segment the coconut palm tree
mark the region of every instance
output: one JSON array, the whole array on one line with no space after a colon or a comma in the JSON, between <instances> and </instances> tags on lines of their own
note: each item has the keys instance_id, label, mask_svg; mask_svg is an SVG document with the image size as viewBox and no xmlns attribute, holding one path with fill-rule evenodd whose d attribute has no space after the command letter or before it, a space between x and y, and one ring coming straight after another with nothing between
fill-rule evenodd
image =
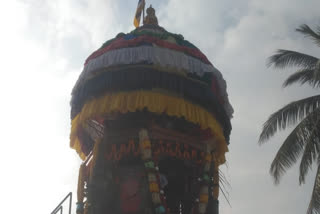
<instances>
[{"instance_id":1,"label":"coconut palm tree","mask_svg":"<svg viewBox=\"0 0 320 214\"><path fill-rule=\"evenodd\" d=\"M276 184L278 184L282 175L294 164L301 158L299 172L299 179L300 185L304 183L307 174L313 163L318 167L317 171L312 194L308 209L306 214L320 213L320 95L316 95L292 102L272 114L264 124L263 129L260 135L259 142L261 144L267 141L278 131L283 130L292 125L297 125L284 141L277 153L271 165L270 172L273 177ZM320 61L318 58L305 54L289 50L279 50L268 59L268 66L272 66L276 68L282 69L294 66L297 70L285 80L282 87L286 87L295 83L308 84L315 88L320 87ZM296 31L313 40L316 45L320 46L320 25L315 32L307 25L301 25Z\"/></svg>"}]
</instances>

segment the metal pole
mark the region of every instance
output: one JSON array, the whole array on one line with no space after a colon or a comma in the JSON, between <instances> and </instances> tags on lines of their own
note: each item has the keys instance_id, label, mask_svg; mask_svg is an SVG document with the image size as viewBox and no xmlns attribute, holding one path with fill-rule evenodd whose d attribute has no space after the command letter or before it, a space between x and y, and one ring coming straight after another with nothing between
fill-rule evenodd
<instances>
[{"instance_id":1,"label":"metal pole","mask_svg":"<svg viewBox=\"0 0 320 214\"><path fill-rule=\"evenodd\" d=\"M72 193L71 192L69 193L70 194L70 200L69 200L69 214L71 214L71 208L72 208ZM71 194L70 193L71 193Z\"/></svg>"},{"instance_id":2,"label":"metal pole","mask_svg":"<svg viewBox=\"0 0 320 214\"><path fill-rule=\"evenodd\" d=\"M63 207L61 206L54 212L57 213L60 211L60 214L63 214Z\"/></svg>"},{"instance_id":3,"label":"metal pole","mask_svg":"<svg viewBox=\"0 0 320 214\"><path fill-rule=\"evenodd\" d=\"M51 213L52 214L56 214L60 209L61 206L62 208L62 204L66 201L68 197L70 197L69 208L69 214L71 214L72 200L72 192L70 192L58 205Z\"/></svg>"},{"instance_id":4,"label":"metal pole","mask_svg":"<svg viewBox=\"0 0 320 214\"><path fill-rule=\"evenodd\" d=\"M144 25L145 17L145 4L146 4L144 0L143 11L143 23Z\"/></svg>"}]
</instances>

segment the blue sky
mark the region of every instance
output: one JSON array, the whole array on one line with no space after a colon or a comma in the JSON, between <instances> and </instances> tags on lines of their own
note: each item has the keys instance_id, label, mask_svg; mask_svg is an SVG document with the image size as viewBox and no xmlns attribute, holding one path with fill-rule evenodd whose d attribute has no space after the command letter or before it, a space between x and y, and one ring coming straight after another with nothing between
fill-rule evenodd
<instances>
[{"instance_id":1,"label":"blue sky","mask_svg":"<svg viewBox=\"0 0 320 214\"><path fill-rule=\"evenodd\" d=\"M107 40L122 32L133 31L133 19L137 2L133 0L55 0L9 0L0 7L0 23L1 27L0 42L1 68L0 91L2 99L0 118L2 154L0 158L2 165L1 179L2 191L0 196L2 213L13 213L30 212L42 214L50 212L61 199L70 191L75 191L80 160L74 151L69 148L70 112L69 102L71 90L82 69L85 58ZM319 57L319 49L310 41L293 30L300 25L306 23L313 27L320 25L319 12L320 2L316 0L236 0L219 1L215 0L167 0L161 1L147 0L157 11L159 24L171 32L183 34L185 38L199 47L222 73L228 84L228 92L235 111L231 138L230 151L227 155L228 165L221 167L231 184L229 191L231 208L221 196L220 213L252 214L257 213L266 214L270 212L300 214L306 212L315 174L311 172L306 184L300 188L298 184L297 166L287 172L279 185L275 186L268 172L270 164L287 132L281 133L262 146L258 146L257 140L263 123L270 114L287 103L318 92L307 87L293 87L281 89L282 81L294 70L276 71L265 66L266 59L278 48L297 50Z\"/></svg>"}]
</instances>

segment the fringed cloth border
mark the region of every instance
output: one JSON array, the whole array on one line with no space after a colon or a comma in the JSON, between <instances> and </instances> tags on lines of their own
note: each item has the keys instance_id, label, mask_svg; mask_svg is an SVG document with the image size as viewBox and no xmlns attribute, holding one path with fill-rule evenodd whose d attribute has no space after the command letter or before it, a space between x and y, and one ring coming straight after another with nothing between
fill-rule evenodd
<instances>
[{"instance_id":1,"label":"fringed cloth border","mask_svg":"<svg viewBox=\"0 0 320 214\"><path fill-rule=\"evenodd\" d=\"M92 100L84 105L81 112L72 120L70 139L70 146L77 151L82 159L86 157L81 150L81 146L77 134L78 129L86 120L94 118L100 118L105 116L108 114L116 112L122 113L135 112L146 108L150 112L159 114L164 113L170 116L180 117L184 117L186 120L200 125L202 129L210 128L217 143L216 152L217 163L221 164L225 162L225 154L228 150L227 144L221 127L213 115L201 107L185 100L181 98L170 96L158 92L137 91L133 92L124 92L107 94L101 97Z\"/></svg>"},{"instance_id":2,"label":"fringed cloth border","mask_svg":"<svg viewBox=\"0 0 320 214\"><path fill-rule=\"evenodd\" d=\"M85 64L86 65L90 60L102 55L108 51L114 50L117 49L140 46L144 44L155 45L164 48L171 49L177 51L182 52L190 56L192 56L202 61L207 64L211 64L209 60L207 58L200 50L192 48L181 46L175 43L163 40L160 39L155 37L151 37L146 35L139 36L137 37L133 35L127 35L125 36L117 39L113 42L105 47L96 51L93 53L86 59Z\"/></svg>"},{"instance_id":3,"label":"fringed cloth border","mask_svg":"<svg viewBox=\"0 0 320 214\"><path fill-rule=\"evenodd\" d=\"M214 83L212 83L211 89L200 81L193 80L192 78L186 78L174 73L164 72L160 72L151 68L141 66L135 68L104 72L87 81L72 92L71 107L71 120L78 114L85 103L92 99L103 95L106 93L113 93L135 91L139 90L148 91L159 89L167 92L171 95L174 95L190 101L190 102L195 103L207 110L214 115L217 120L222 126L224 131L224 135L228 143L231 129L231 125L230 120L223 106L222 98L219 96L218 89Z\"/></svg>"},{"instance_id":4,"label":"fringed cloth border","mask_svg":"<svg viewBox=\"0 0 320 214\"><path fill-rule=\"evenodd\" d=\"M123 65L138 64L142 63L147 64L161 65L163 67L175 68L178 70L185 71L189 73L197 75L201 77L207 73L212 73L214 78L216 79L217 83L225 104L225 107L230 118L232 117L233 109L230 103L228 98L226 81L223 78L221 72L211 65L205 64L200 60L196 58L186 55L184 53L172 50L159 47L145 46L141 46L137 47L133 47L113 50L107 52L100 56L90 60L85 66L77 82L83 82L87 75L91 76L91 73L103 68L119 65Z\"/></svg>"}]
</instances>

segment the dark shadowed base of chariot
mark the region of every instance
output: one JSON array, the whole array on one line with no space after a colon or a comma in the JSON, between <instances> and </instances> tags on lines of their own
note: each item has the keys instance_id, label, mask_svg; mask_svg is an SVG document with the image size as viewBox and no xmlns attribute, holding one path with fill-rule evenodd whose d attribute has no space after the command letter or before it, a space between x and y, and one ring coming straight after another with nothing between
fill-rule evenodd
<instances>
[{"instance_id":1,"label":"dark shadowed base of chariot","mask_svg":"<svg viewBox=\"0 0 320 214\"><path fill-rule=\"evenodd\" d=\"M123 115L119 114L110 117L104 121L104 137L99 146L97 157L90 176L86 179L84 190L86 199L85 208L87 214L160 214L165 213L180 214L198 214L201 204L201 189L203 185L209 184L209 192L219 184L213 181L214 175L214 165L209 170L209 180L203 178L205 159L205 146L202 142L203 131L197 126L184 120L163 115L157 115L143 111ZM213 194L208 194L207 202L204 213L213 214L218 214L218 200L214 198ZM141 143L141 129L147 133L151 148L148 150L148 143ZM87 145L88 149L92 149L93 145ZM83 209L79 209L77 213L82 213Z\"/></svg>"}]
</instances>

